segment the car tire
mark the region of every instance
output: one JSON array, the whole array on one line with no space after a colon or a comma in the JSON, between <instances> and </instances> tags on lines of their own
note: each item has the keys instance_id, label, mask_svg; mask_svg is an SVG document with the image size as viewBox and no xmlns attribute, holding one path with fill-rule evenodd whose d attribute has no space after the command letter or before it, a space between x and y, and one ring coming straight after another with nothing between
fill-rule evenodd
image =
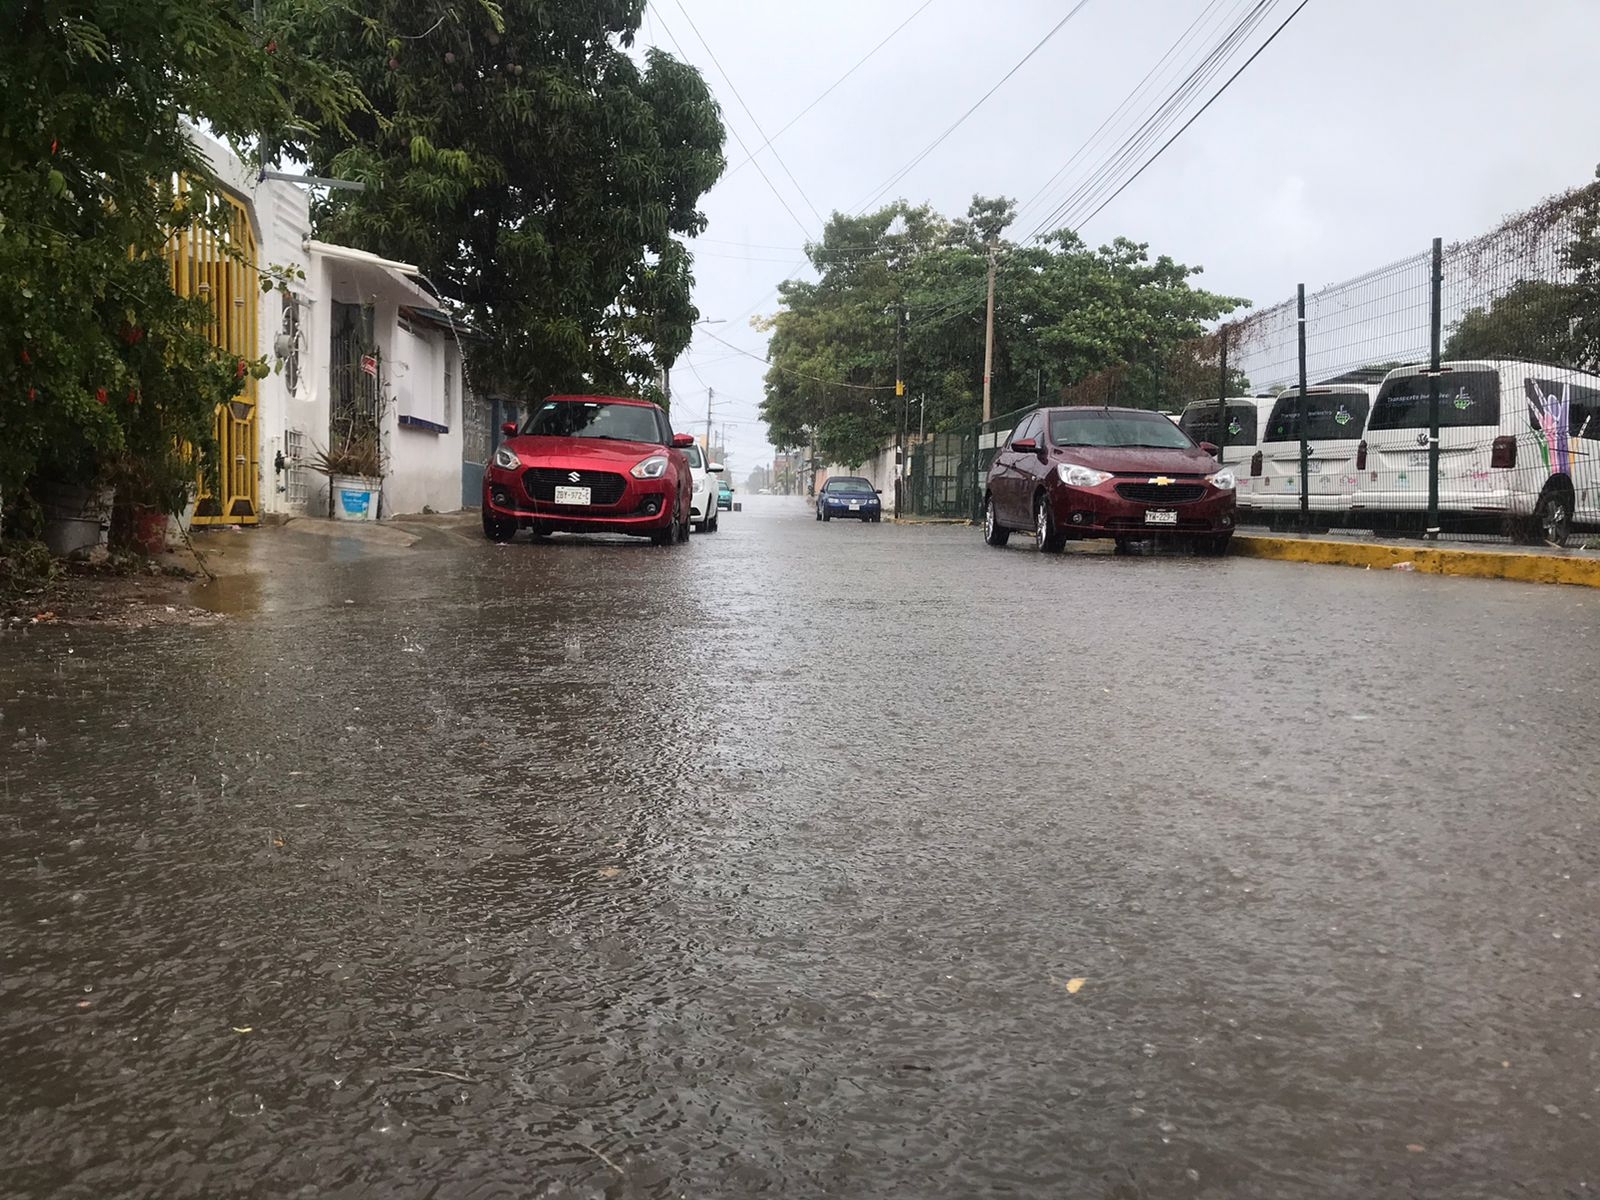
<instances>
[{"instance_id":1,"label":"car tire","mask_svg":"<svg viewBox=\"0 0 1600 1200\"><path fill-rule=\"evenodd\" d=\"M686 531L681 520L681 506L675 506L669 524L651 535L651 541L658 546L668 546L676 544L683 540L682 534Z\"/></svg>"},{"instance_id":2,"label":"car tire","mask_svg":"<svg viewBox=\"0 0 1600 1200\"><path fill-rule=\"evenodd\" d=\"M815 514L815 518L820 523L823 519L823 515L820 509L818 509Z\"/></svg>"},{"instance_id":3,"label":"car tire","mask_svg":"<svg viewBox=\"0 0 1600 1200\"><path fill-rule=\"evenodd\" d=\"M1208 557L1221 557L1227 554L1231 541L1232 533L1213 535L1196 539L1194 546L1196 554Z\"/></svg>"},{"instance_id":4,"label":"car tire","mask_svg":"<svg viewBox=\"0 0 1600 1200\"><path fill-rule=\"evenodd\" d=\"M831 521L831 514L823 513L821 519L825 522Z\"/></svg>"},{"instance_id":5,"label":"car tire","mask_svg":"<svg viewBox=\"0 0 1600 1200\"><path fill-rule=\"evenodd\" d=\"M513 542L517 528L517 523L514 519L498 517L486 506L482 511L482 523L485 536L490 541L499 544Z\"/></svg>"},{"instance_id":6,"label":"car tire","mask_svg":"<svg viewBox=\"0 0 1600 1200\"><path fill-rule=\"evenodd\" d=\"M1010 531L999 524L992 495L985 495L983 534L986 545L994 547L1003 547L1008 543Z\"/></svg>"},{"instance_id":7,"label":"car tire","mask_svg":"<svg viewBox=\"0 0 1600 1200\"><path fill-rule=\"evenodd\" d=\"M1132 546L1130 539L1120 537L1115 539L1114 544L1114 554L1120 556L1128 556L1133 553Z\"/></svg>"},{"instance_id":8,"label":"car tire","mask_svg":"<svg viewBox=\"0 0 1600 1200\"><path fill-rule=\"evenodd\" d=\"M714 533L718 531L720 515L716 513L707 523L705 532Z\"/></svg>"},{"instance_id":9,"label":"car tire","mask_svg":"<svg viewBox=\"0 0 1600 1200\"><path fill-rule=\"evenodd\" d=\"M1555 547L1565 547L1571 537L1574 507L1574 497L1570 486L1552 479L1545 487L1539 498L1529 522L1530 541Z\"/></svg>"},{"instance_id":10,"label":"car tire","mask_svg":"<svg viewBox=\"0 0 1600 1200\"><path fill-rule=\"evenodd\" d=\"M1035 546L1041 553L1052 554L1059 554L1065 545L1065 536L1055 528L1054 515L1046 493L1041 491L1035 500L1034 512L1035 520Z\"/></svg>"}]
</instances>

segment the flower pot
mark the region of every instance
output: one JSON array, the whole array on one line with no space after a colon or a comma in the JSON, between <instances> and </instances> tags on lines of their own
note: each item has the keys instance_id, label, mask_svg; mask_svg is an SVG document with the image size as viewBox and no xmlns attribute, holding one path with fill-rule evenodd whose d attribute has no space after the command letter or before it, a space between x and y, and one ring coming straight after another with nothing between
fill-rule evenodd
<instances>
[{"instance_id":1,"label":"flower pot","mask_svg":"<svg viewBox=\"0 0 1600 1200\"><path fill-rule=\"evenodd\" d=\"M133 505L132 510L131 541L142 553L153 556L164 552L167 546L168 514L158 508L142 505Z\"/></svg>"},{"instance_id":2,"label":"flower pot","mask_svg":"<svg viewBox=\"0 0 1600 1200\"><path fill-rule=\"evenodd\" d=\"M43 483L36 486L35 490L43 513L45 544L53 555L64 558L104 544L109 527L112 493L92 486L61 483Z\"/></svg>"},{"instance_id":3,"label":"flower pot","mask_svg":"<svg viewBox=\"0 0 1600 1200\"><path fill-rule=\"evenodd\" d=\"M348 521L374 521L378 520L379 498L382 480L357 476L331 475L330 479L334 520Z\"/></svg>"}]
</instances>

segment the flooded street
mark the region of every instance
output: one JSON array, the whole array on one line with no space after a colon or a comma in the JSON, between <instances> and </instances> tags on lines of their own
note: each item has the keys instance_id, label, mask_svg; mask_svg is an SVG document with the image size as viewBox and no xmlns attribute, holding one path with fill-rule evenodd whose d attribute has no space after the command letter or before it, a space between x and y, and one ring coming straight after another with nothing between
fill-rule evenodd
<instances>
[{"instance_id":1,"label":"flooded street","mask_svg":"<svg viewBox=\"0 0 1600 1200\"><path fill-rule=\"evenodd\" d=\"M294 533L251 534L267 574L224 579L211 594L225 622L134 630L35 626L0 638L0 1196L1163 1197L1588 1196L1600 1188L1600 821L1595 718L1600 592L1255 562L986 549L974 528L814 522L804 501L755 497L684 548L567 539L495 548L465 526L368 552L335 539L277 557Z\"/></svg>"}]
</instances>

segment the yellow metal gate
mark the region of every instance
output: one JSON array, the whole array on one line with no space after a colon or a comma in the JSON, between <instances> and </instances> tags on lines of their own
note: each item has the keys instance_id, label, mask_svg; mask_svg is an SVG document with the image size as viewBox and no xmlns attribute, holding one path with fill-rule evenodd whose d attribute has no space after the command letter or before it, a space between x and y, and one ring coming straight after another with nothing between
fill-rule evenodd
<instances>
[{"instance_id":1,"label":"yellow metal gate","mask_svg":"<svg viewBox=\"0 0 1600 1200\"><path fill-rule=\"evenodd\" d=\"M212 310L211 342L238 360L252 363L259 354L258 304L260 295L256 240L248 211L242 202L227 194L206 196L204 203L225 213L225 232L196 223L174 237L168 247L173 290L182 296L202 298ZM258 381L247 373L243 393L217 412L218 491L201 494L194 519L195 526L259 523L259 446L257 412ZM191 190L187 195L193 203L199 199Z\"/></svg>"}]
</instances>

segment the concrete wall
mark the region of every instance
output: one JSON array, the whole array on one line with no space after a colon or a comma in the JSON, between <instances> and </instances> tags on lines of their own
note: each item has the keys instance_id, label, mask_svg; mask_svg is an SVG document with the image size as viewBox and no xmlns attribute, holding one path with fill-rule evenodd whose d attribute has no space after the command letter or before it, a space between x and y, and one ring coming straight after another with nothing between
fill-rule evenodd
<instances>
[{"instance_id":1,"label":"concrete wall","mask_svg":"<svg viewBox=\"0 0 1600 1200\"><path fill-rule=\"evenodd\" d=\"M426 508L442 512L461 508L463 435L460 392L461 378L458 349L449 332L418 323L409 328L394 326L385 359L390 403L385 425L391 470L384 488L383 509L386 515L417 513ZM403 417L412 417L446 427L443 432L404 423Z\"/></svg>"}]
</instances>

